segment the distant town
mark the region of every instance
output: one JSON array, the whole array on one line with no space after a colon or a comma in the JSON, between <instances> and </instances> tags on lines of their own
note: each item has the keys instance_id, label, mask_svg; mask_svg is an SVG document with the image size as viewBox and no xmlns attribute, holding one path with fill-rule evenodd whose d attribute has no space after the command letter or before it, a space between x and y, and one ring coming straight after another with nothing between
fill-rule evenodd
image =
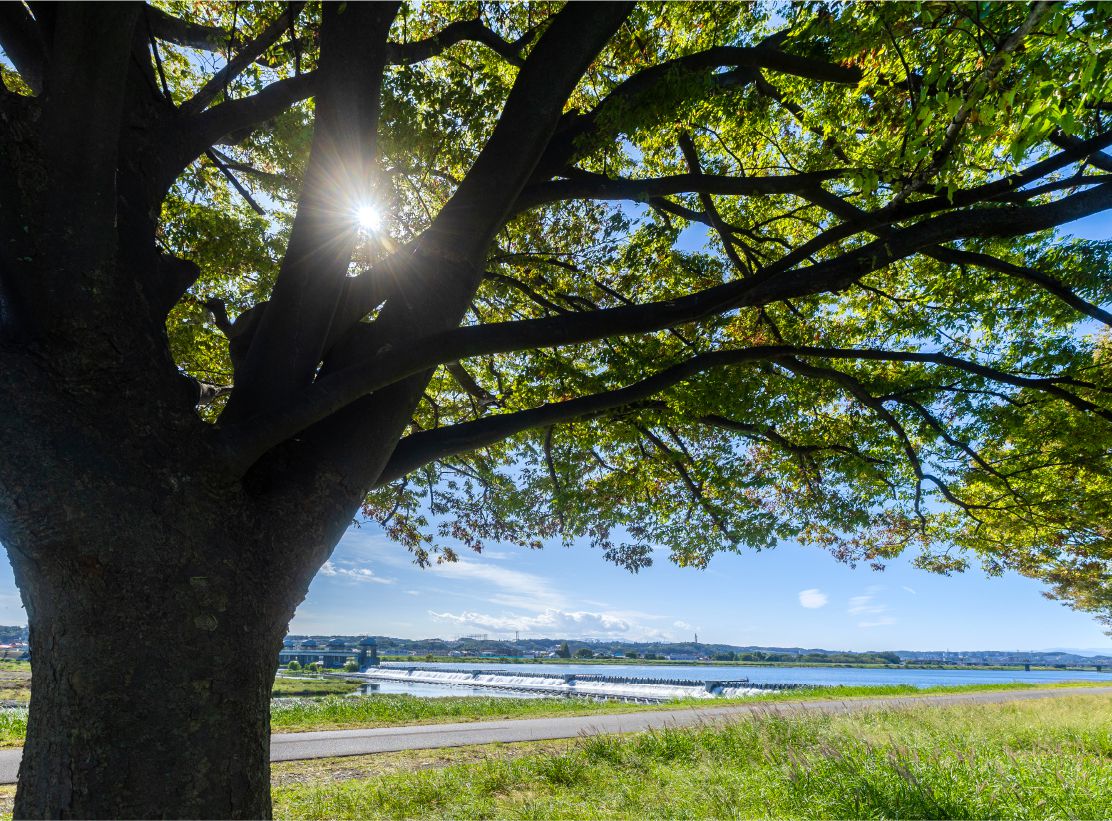
<instances>
[{"instance_id":1,"label":"distant town","mask_svg":"<svg viewBox=\"0 0 1112 821\"><path fill-rule=\"evenodd\" d=\"M579 639L537 638L501 639L479 634L448 639L431 638L415 640L365 634L352 636L334 635L289 635L287 647L309 642L324 648L330 643L352 647L373 638L379 657L388 660L396 658L480 658L518 660L552 660L564 658L576 660L634 660L707 663L720 662L874 665L973 666L1023 666L1112 669L1112 653L1091 655L1063 650L1023 651L1018 650L912 651L902 650L855 652L796 647L741 646L693 641L669 643Z\"/></svg>"},{"instance_id":2,"label":"distant town","mask_svg":"<svg viewBox=\"0 0 1112 821\"><path fill-rule=\"evenodd\" d=\"M960 666L1030 666L1054 668L1091 668L1112 670L1112 653L1062 650L942 650L920 651L898 650L854 652L802 647L744 646L693 641L668 643L583 639L535 638L503 639L479 634L447 639L411 639L363 634L350 635L292 634L286 639L283 654L318 655L331 647L335 651L345 650L362 662L369 651L384 660L442 658L482 658L520 661L543 660L632 660L704 663L718 662L871 665ZM0 659L28 658L28 627L0 625Z\"/></svg>"}]
</instances>

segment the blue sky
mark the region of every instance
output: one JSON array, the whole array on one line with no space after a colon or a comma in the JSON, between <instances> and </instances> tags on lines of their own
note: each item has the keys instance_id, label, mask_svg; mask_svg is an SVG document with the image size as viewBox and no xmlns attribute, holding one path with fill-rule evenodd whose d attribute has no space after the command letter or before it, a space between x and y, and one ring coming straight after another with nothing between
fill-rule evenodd
<instances>
[{"instance_id":1,"label":"blue sky","mask_svg":"<svg viewBox=\"0 0 1112 821\"><path fill-rule=\"evenodd\" d=\"M766 552L718 556L705 571L674 567L662 556L654 566L635 575L606 563L591 547L550 545L538 552L509 547L462 555L459 563L420 570L372 524L348 531L298 611L290 631L306 633L373 633L413 638L481 633L512 638L516 629L523 636L685 640L697 631L702 642L853 649L1039 649L1053 647L1099 648L1112 645L1092 619L1041 597L1039 584L1018 577L988 578L977 572L949 577L933 576L897 560L882 573L846 567L819 549L787 544Z\"/></svg>"}]
</instances>

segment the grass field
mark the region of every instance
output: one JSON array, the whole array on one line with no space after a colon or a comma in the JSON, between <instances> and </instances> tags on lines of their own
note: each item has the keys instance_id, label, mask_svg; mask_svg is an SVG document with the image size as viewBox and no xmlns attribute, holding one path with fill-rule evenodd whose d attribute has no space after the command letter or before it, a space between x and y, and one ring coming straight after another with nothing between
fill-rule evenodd
<instances>
[{"instance_id":1,"label":"grass field","mask_svg":"<svg viewBox=\"0 0 1112 821\"><path fill-rule=\"evenodd\" d=\"M953 687L916 688L904 685L890 686L830 687L765 694L741 699L729 699L674 701L658 705L640 705L615 702L592 702L576 699L521 699L498 697L459 697L427 698L388 694L354 697L332 695L320 698L304 698L273 704L271 712L273 732L286 732L489 720L629 712L690 706L723 706L735 703L770 702L802 699L847 699L877 696L908 696L944 693L1036 689L1034 685L1018 683ZM21 746L26 735L27 711L0 709L0 748ZM1101 686L1090 682L1039 686L1044 687ZM332 680L338 688L350 689L353 685L346 681ZM302 686L298 680L290 680L294 688Z\"/></svg>"},{"instance_id":2,"label":"grass field","mask_svg":"<svg viewBox=\"0 0 1112 821\"><path fill-rule=\"evenodd\" d=\"M278 676L275 680L272 689L271 697L311 696L353 693L366 682L362 680L330 678L318 678Z\"/></svg>"},{"instance_id":3,"label":"grass field","mask_svg":"<svg viewBox=\"0 0 1112 821\"><path fill-rule=\"evenodd\" d=\"M405 772L393 761L390 773L335 782L323 775L302 783L277 784L274 793L277 818L717 818L736 817L838 818L1112 818L1112 696L1072 695L1048 701L950 707L927 706L841 715L778 716L772 703L766 715L722 727L656 731L633 736L584 738L545 749L508 745L477 750L441 751L432 766Z\"/></svg>"},{"instance_id":4,"label":"grass field","mask_svg":"<svg viewBox=\"0 0 1112 821\"><path fill-rule=\"evenodd\" d=\"M0 700L13 701L28 701L30 696L30 680L31 676L29 663L9 660L2 660L0 664Z\"/></svg>"},{"instance_id":5,"label":"grass field","mask_svg":"<svg viewBox=\"0 0 1112 821\"><path fill-rule=\"evenodd\" d=\"M406 695L385 694L354 698L307 699L272 706L272 727L275 732L283 732L434 723L617 713L692 706L723 706L734 704L819 698L828 699L845 699L882 696L910 696L946 693L1037 689L1034 685L1015 683L948 687L917 688L907 685L818 687L813 689L763 693L757 696L734 699L679 700L657 705L629 704L618 702L593 702L577 699L526 699L462 696L457 697L423 698ZM1081 687L1101 684L1077 683Z\"/></svg>"}]
</instances>

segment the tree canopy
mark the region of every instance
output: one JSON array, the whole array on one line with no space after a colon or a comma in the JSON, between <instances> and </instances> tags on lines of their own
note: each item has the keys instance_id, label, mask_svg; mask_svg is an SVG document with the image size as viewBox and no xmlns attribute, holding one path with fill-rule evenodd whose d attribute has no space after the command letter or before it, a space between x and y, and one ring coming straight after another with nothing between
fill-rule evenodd
<instances>
[{"instance_id":1,"label":"tree canopy","mask_svg":"<svg viewBox=\"0 0 1112 821\"><path fill-rule=\"evenodd\" d=\"M128 611L109 644L141 625L152 665L170 640L237 643L236 617L277 643L311 578L360 509L424 562L454 558L451 545L585 539L613 562L636 571L662 546L679 565L704 566L718 550L764 549L791 538L876 567L904 552L929 571L1015 571L1048 583L1051 596L1112 619L1111 243L1073 237L1068 224L1112 208L1110 6L1100 3L268 3L168 0L154 5L3 3L0 15L0 393L12 423L0 431L0 527L34 626L78 636L99 613ZM156 632L140 597L101 582L115 574L142 592L159 583L172 593ZM259 650L250 709L264 728L269 655ZM263 792L252 805L178 802L182 812L265 812ZM75 772L46 744L25 754L41 771ZM182 667L179 691L193 693L205 671ZM130 763L82 781L91 796ZM123 805L77 805L72 812L119 814ZM18 806L58 814L48 796ZM269 591L255 603L239 602L243 589ZM213 795L190 781L180 795ZM264 761L261 741L242 756Z\"/></svg>"},{"instance_id":2,"label":"tree canopy","mask_svg":"<svg viewBox=\"0 0 1112 821\"><path fill-rule=\"evenodd\" d=\"M319 6L175 2L144 10L157 84L182 133L157 229L161 249L198 265L197 277L169 311L167 326L174 362L206 387L200 411L230 443L243 470L279 443L423 373L396 449L382 469L353 471L370 490L363 509L426 562L440 543L423 509L446 519L440 533L478 549L489 538L536 545L545 539L587 537L611 560L635 570L661 545L681 564L704 565L714 552L798 539L876 565L909 548L922 566L948 573L976 560L994 574L1008 568L1052 582L1056 593L1077 606L1108 612L1109 511L1108 244L1074 239L1055 227L1110 205L1108 7L1093 4L643 4L597 24L602 44L583 75L544 101L549 78L527 74L547 53L541 35L559 20L557 4L425 3L400 7L375 66L347 62L331 80ZM312 360L313 382L242 402L263 380L268 323L249 320L281 295L282 260L300 251L343 298L304 322L306 339L330 325ZM340 214L337 236L297 245L299 193ZM556 115L555 126L514 170L520 104ZM9 38L8 93L30 93L40 72ZM344 122L328 148L312 141L330 82ZM393 303L405 305L410 319L387 331ZM371 224L343 237L360 208Z\"/></svg>"}]
</instances>

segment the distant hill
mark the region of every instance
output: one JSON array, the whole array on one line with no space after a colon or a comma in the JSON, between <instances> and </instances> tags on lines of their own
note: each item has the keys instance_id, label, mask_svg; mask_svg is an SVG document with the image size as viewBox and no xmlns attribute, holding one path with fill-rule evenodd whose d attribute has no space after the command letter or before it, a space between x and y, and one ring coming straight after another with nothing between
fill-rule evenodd
<instances>
[{"instance_id":1,"label":"distant hill","mask_svg":"<svg viewBox=\"0 0 1112 821\"><path fill-rule=\"evenodd\" d=\"M4 626L0 625L0 644L10 644L18 642L26 642L28 639L28 628L25 626Z\"/></svg>"},{"instance_id":2,"label":"distant hill","mask_svg":"<svg viewBox=\"0 0 1112 821\"><path fill-rule=\"evenodd\" d=\"M934 663L996 665L1033 664L1041 666L1062 666L1104 664L1112 665L1112 653L1093 655L1083 652L1068 652L1064 650L1032 651L979 650L975 651L911 651L899 650L855 652L819 648L746 646L688 641L671 643L549 638L530 638L515 640L476 637L451 640L435 638L413 640L386 636L374 636L381 655L447 655L451 653L518 657L550 652L566 641L572 654L581 648L587 648L597 655L620 655L635 653L640 656L708 658L726 661L815 662L855 664L880 663ZM290 635L293 640L313 639L324 643L337 636L314 635ZM362 636L338 636L344 640L356 641Z\"/></svg>"}]
</instances>

